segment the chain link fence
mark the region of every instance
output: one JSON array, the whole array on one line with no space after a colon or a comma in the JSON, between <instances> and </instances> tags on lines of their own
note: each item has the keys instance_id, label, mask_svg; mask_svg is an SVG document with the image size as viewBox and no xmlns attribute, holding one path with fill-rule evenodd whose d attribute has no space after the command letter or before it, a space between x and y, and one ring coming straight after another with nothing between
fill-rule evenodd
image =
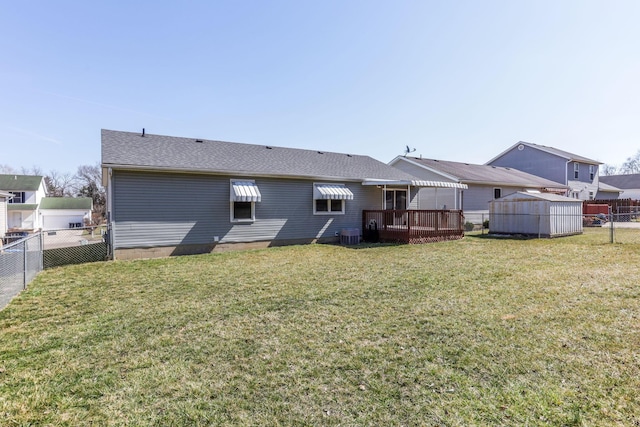
<instances>
[{"instance_id":1,"label":"chain link fence","mask_svg":"<svg viewBox=\"0 0 640 427\"><path fill-rule=\"evenodd\" d=\"M109 249L107 240L105 237L108 228L104 226L102 227L89 227L64 229L43 231L43 264L45 269L58 266L91 262L102 261L106 260L109 254Z\"/></svg>"},{"instance_id":2,"label":"chain link fence","mask_svg":"<svg viewBox=\"0 0 640 427\"><path fill-rule=\"evenodd\" d=\"M43 248L42 234L35 234L6 245L0 248L0 309L4 308L11 299L27 287L28 283L30 283L43 268L43 260L42 256Z\"/></svg>"},{"instance_id":3,"label":"chain link fence","mask_svg":"<svg viewBox=\"0 0 640 427\"><path fill-rule=\"evenodd\" d=\"M624 207L618 213L584 215L532 214L493 214L495 222L497 218L502 223L507 222L513 225L511 233L500 230L500 234L491 228L490 213L475 214L470 222L465 217L465 232L485 235L494 234L503 236L536 238L540 237L558 237L573 234L584 234L589 237L588 242L605 243L615 243L640 244L640 208L631 209ZM553 223L568 223L581 225L581 231L576 233L556 234L545 232L553 228Z\"/></svg>"},{"instance_id":4,"label":"chain link fence","mask_svg":"<svg viewBox=\"0 0 640 427\"><path fill-rule=\"evenodd\" d=\"M42 269L65 265L108 260L111 253L108 236L109 226L40 231L16 241L12 238L8 239L12 242L0 247L0 309L4 308L10 300L22 291L36 276Z\"/></svg>"}]
</instances>

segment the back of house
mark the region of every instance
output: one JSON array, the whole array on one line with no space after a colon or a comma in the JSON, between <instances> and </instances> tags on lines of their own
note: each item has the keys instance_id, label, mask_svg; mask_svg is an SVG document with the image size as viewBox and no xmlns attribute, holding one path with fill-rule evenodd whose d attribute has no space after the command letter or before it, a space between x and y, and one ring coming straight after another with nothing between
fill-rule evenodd
<instances>
[{"instance_id":1,"label":"back of house","mask_svg":"<svg viewBox=\"0 0 640 427\"><path fill-rule=\"evenodd\" d=\"M336 241L342 230L358 228L362 233L363 209L418 209L418 189L421 184L415 177L368 156L219 141L107 130L102 130L102 155L103 183L107 190L107 212L109 221L113 224L112 237L116 258L164 256L225 250L234 247L260 247L297 243Z\"/></svg>"}]
</instances>

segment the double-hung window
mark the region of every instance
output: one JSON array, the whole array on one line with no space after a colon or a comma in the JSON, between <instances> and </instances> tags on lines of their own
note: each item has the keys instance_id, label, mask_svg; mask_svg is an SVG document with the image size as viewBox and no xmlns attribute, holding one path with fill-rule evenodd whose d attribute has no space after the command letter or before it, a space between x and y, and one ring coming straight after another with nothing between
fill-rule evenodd
<instances>
[{"instance_id":1,"label":"double-hung window","mask_svg":"<svg viewBox=\"0 0 640 427\"><path fill-rule=\"evenodd\" d=\"M574 163L574 179L578 179L579 177L579 163L575 162L577 163Z\"/></svg>"},{"instance_id":2,"label":"double-hung window","mask_svg":"<svg viewBox=\"0 0 640 427\"><path fill-rule=\"evenodd\" d=\"M261 194L257 186L253 180L236 180L232 179L230 182L230 222L255 222L255 203L261 201Z\"/></svg>"},{"instance_id":3,"label":"double-hung window","mask_svg":"<svg viewBox=\"0 0 640 427\"><path fill-rule=\"evenodd\" d=\"M25 192L11 192L9 193L13 195L13 197L9 199L8 203L14 203L18 204L25 203L26 199L25 194Z\"/></svg>"},{"instance_id":4,"label":"double-hung window","mask_svg":"<svg viewBox=\"0 0 640 427\"><path fill-rule=\"evenodd\" d=\"M593 180L595 176L595 165L589 165L589 172L590 180Z\"/></svg>"},{"instance_id":5,"label":"double-hung window","mask_svg":"<svg viewBox=\"0 0 640 427\"><path fill-rule=\"evenodd\" d=\"M345 214L345 200L353 200L354 196L352 192L343 184L317 183L313 183L313 211L314 215L328 215Z\"/></svg>"}]
</instances>

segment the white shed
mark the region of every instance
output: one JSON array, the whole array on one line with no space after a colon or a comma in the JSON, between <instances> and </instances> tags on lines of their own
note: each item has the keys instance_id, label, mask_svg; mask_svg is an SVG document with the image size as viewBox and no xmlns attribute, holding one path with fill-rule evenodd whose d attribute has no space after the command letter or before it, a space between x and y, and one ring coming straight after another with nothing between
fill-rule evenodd
<instances>
[{"instance_id":1,"label":"white shed","mask_svg":"<svg viewBox=\"0 0 640 427\"><path fill-rule=\"evenodd\" d=\"M557 237L583 233L582 208L582 201L580 200L549 193L523 192L516 192L493 201L489 205L490 209L489 224L490 233L503 234L519 234L543 237Z\"/></svg>"}]
</instances>

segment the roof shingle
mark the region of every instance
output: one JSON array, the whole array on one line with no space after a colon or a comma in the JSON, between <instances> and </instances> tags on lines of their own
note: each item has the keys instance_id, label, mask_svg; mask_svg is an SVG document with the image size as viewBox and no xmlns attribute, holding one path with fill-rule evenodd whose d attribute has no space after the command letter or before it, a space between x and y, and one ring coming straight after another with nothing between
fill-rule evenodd
<instances>
[{"instance_id":1,"label":"roof shingle","mask_svg":"<svg viewBox=\"0 0 640 427\"><path fill-rule=\"evenodd\" d=\"M208 172L241 175L254 175L292 177L305 177L331 179L347 179L360 181L366 179L411 180L416 178L368 156L269 146L147 134L117 131L102 129L102 165L126 168Z\"/></svg>"}]
</instances>

